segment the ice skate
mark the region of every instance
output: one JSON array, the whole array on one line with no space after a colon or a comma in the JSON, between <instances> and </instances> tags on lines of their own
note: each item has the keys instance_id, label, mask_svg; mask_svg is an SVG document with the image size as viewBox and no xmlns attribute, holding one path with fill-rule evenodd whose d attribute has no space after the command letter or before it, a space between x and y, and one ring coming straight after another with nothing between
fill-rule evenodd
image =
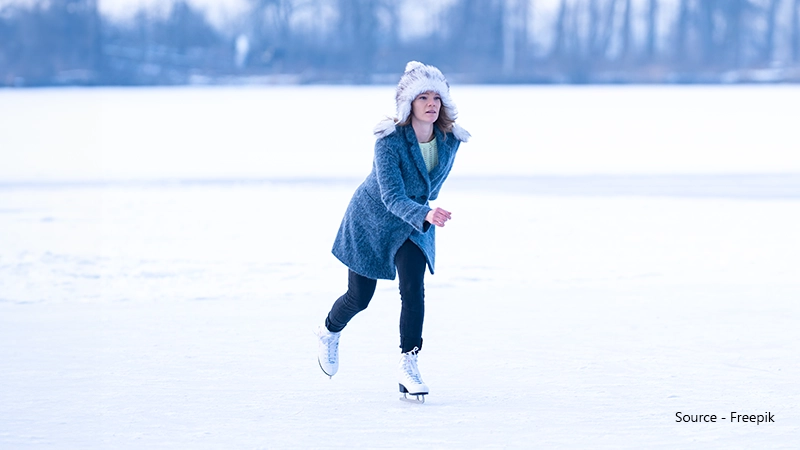
<instances>
[{"instance_id":1,"label":"ice skate","mask_svg":"<svg viewBox=\"0 0 800 450\"><path fill-rule=\"evenodd\" d=\"M414 401L414 399L408 397L408 395L415 396L415 400L420 403L424 403L425 397L429 392L427 385L422 381L417 362L418 352L418 348L415 347L411 352L403 353L399 365L399 391L404 394L402 399Z\"/></svg>"},{"instance_id":2,"label":"ice skate","mask_svg":"<svg viewBox=\"0 0 800 450\"><path fill-rule=\"evenodd\" d=\"M340 332L330 332L325 325L320 325L316 333L319 339L318 348L318 359L319 365L323 372L330 377L336 374L338 370L338 348Z\"/></svg>"}]
</instances>

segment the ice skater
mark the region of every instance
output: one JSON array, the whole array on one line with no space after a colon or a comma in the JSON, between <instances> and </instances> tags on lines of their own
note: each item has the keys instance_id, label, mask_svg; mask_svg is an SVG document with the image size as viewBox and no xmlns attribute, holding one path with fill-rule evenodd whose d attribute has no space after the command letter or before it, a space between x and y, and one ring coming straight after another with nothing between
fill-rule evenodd
<instances>
[{"instance_id":1,"label":"ice skater","mask_svg":"<svg viewBox=\"0 0 800 450\"><path fill-rule=\"evenodd\" d=\"M319 340L318 359L321 369L331 378L338 370L338 345L341 332L355 315L366 308L373 296L378 279L394 280L397 274L402 305L399 325L401 355L398 378L401 393L413 395L422 402L429 391L420 374L417 361L423 342L422 336L424 313L424 279L426 267L434 274L435 246L435 227L443 227L452 214L443 208L430 208L429 201L435 200L452 167L460 143L468 140L470 134L455 123L457 111L450 94L449 85L441 71L435 67L411 60L407 65L396 89L396 118L386 118L375 127L374 133L377 137L372 171L356 190L346 210L333 246L333 254L349 268L347 292L335 301L323 324L316 330Z\"/></svg>"}]
</instances>

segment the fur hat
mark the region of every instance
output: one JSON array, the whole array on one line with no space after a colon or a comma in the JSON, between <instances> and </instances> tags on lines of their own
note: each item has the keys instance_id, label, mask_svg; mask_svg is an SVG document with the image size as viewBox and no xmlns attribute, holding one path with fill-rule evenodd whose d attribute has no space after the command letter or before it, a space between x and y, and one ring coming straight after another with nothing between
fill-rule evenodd
<instances>
[{"instance_id":1,"label":"fur hat","mask_svg":"<svg viewBox=\"0 0 800 450\"><path fill-rule=\"evenodd\" d=\"M376 126L374 132L379 137L389 136L394 131L396 123L403 123L408 119L412 109L412 103L419 94L429 91L433 91L440 95L443 109L449 118L455 121L457 117L457 109L450 95L449 84L440 70L433 66L423 64L417 61L409 61L406 66L405 71L396 87L396 118L384 120ZM457 124L453 124L453 132L457 139L466 142L471 135Z\"/></svg>"}]
</instances>

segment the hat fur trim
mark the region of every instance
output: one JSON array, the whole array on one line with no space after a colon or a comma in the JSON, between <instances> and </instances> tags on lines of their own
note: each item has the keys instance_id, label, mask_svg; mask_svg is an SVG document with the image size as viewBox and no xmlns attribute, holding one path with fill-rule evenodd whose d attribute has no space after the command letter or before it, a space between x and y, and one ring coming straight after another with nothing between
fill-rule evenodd
<instances>
[{"instance_id":1,"label":"hat fur trim","mask_svg":"<svg viewBox=\"0 0 800 450\"><path fill-rule=\"evenodd\" d=\"M375 127L374 134L379 137L384 137L389 135L393 132L395 123L403 123L408 119L412 109L412 103L418 95L430 91L436 92L441 98L442 106L448 117L455 121L458 115L456 106L450 95L449 84L439 68L416 61L409 61L405 67L405 71L400 80L396 89L396 118L392 120L384 120ZM459 126L454 124L453 133L460 141L466 142L470 136L468 132Z\"/></svg>"}]
</instances>

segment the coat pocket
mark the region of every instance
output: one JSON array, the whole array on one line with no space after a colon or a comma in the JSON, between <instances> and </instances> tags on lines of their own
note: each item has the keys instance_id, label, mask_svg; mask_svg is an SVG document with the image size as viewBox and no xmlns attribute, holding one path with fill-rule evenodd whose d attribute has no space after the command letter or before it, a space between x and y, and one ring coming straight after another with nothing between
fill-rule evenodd
<instances>
[{"instance_id":1,"label":"coat pocket","mask_svg":"<svg viewBox=\"0 0 800 450\"><path fill-rule=\"evenodd\" d=\"M428 199L428 195L409 195L409 198L417 203L421 205L423 205L427 204Z\"/></svg>"}]
</instances>

